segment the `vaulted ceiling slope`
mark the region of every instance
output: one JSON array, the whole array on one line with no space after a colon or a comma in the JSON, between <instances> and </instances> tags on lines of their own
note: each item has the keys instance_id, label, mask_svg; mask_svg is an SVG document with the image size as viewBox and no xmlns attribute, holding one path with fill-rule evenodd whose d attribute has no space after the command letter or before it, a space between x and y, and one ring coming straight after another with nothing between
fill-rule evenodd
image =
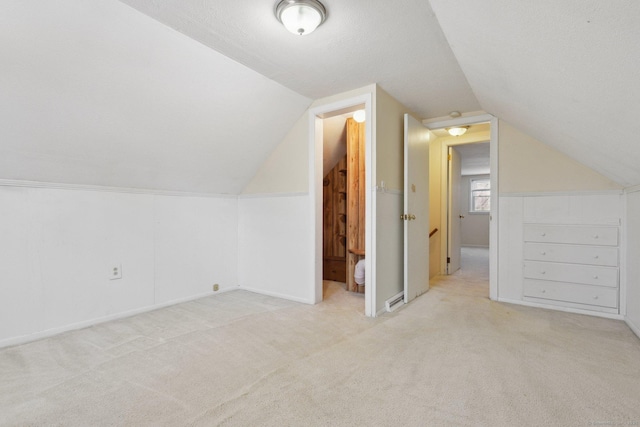
<instances>
[{"instance_id":1,"label":"vaulted ceiling slope","mask_svg":"<svg viewBox=\"0 0 640 427\"><path fill-rule=\"evenodd\" d=\"M325 0L329 19L311 35L299 37L286 32L272 14L276 0L93 0L56 0L3 0L0 11L0 178L197 192L237 194L314 99L375 83L423 118L443 116L454 110L466 112L483 109L625 186L640 184L640 101L640 3L635 0L552 0L528 1L486 0L404 0L396 3L385 0Z\"/></svg>"},{"instance_id":2,"label":"vaulted ceiling slope","mask_svg":"<svg viewBox=\"0 0 640 427\"><path fill-rule=\"evenodd\" d=\"M115 0L58 0L54 2L35 0L3 0L0 7L0 179L8 179L210 193L239 193L253 176L259 166L311 103L310 99L287 88Z\"/></svg>"},{"instance_id":3,"label":"vaulted ceiling slope","mask_svg":"<svg viewBox=\"0 0 640 427\"><path fill-rule=\"evenodd\" d=\"M549 0L527 1L489 0L430 0L431 5L461 67L483 109L503 119L528 134L570 156L624 186L640 185L640 73L640 2L633 0Z\"/></svg>"},{"instance_id":4,"label":"vaulted ceiling slope","mask_svg":"<svg viewBox=\"0 0 640 427\"><path fill-rule=\"evenodd\" d=\"M293 35L284 29L274 16L274 7L278 0L248 0L236 1L214 0L120 0L125 3L293 90L309 98L318 99L375 83L423 118L443 116L454 110L465 111L477 111L479 106L426 0L405 0L391 2L387 0L322 0L328 12L328 20L312 34L302 37Z\"/></svg>"}]
</instances>

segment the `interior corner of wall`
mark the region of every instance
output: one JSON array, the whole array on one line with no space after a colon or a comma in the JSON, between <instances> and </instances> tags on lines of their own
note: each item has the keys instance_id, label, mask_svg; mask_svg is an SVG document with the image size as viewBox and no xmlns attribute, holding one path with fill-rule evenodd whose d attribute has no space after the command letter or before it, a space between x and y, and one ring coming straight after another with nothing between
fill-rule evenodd
<instances>
[{"instance_id":1,"label":"interior corner of wall","mask_svg":"<svg viewBox=\"0 0 640 427\"><path fill-rule=\"evenodd\" d=\"M241 194L287 193L304 192L308 191L308 114L309 110L305 110L282 140L267 157L257 170L253 177L242 190Z\"/></svg>"}]
</instances>

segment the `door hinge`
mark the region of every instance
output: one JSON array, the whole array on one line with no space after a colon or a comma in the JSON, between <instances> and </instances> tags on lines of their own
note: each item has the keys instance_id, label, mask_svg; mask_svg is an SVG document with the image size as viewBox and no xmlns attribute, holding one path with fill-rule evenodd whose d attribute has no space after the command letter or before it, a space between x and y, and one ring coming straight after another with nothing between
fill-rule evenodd
<instances>
[{"instance_id":1,"label":"door hinge","mask_svg":"<svg viewBox=\"0 0 640 427\"><path fill-rule=\"evenodd\" d=\"M450 263L451 262L450 257L447 257L447 263Z\"/></svg>"},{"instance_id":2,"label":"door hinge","mask_svg":"<svg viewBox=\"0 0 640 427\"><path fill-rule=\"evenodd\" d=\"M448 160L451 161L452 159L452 155L450 154L448 154Z\"/></svg>"}]
</instances>

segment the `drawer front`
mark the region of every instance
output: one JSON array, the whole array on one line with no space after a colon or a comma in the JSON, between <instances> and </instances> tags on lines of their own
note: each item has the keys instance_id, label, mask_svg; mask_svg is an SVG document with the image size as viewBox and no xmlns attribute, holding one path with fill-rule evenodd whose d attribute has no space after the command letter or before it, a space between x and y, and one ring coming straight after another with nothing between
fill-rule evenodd
<instances>
[{"instance_id":1,"label":"drawer front","mask_svg":"<svg viewBox=\"0 0 640 427\"><path fill-rule=\"evenodd\" d=\"M525 224L524 229L524 240L530 242L562 243L567 244L580 244L610 246L618 246L618 227L592 226L570 226L531 224Z\"/></svg>"},{"instance_id":2,"label":"drawer front","mask_svg":"<svg viewBox=\"0 0 640 427\"><path fill-rule=\"evenodd\" d=\"M612 287L618 287L618 269L613 267L593 266L574 264L565 264L548 262L524 261L524 277L530 279L535 279L562 282L569 282L583 284Z\"/></svg>"},{"instance_id":3,"label":"drawer front","mask_svg":"<svg viewBox=\"0 0 640 427\"><path fill-rule=\"evenodd\" d=\"M570 263L617 267L618 265L618 251L617 247L603 246L571 245L557 244L537 243L527 242L524 246L524 258L528 260Z\"/></svg>"},{"instance_id":4,"label":"drawer front","mask_svg":"<svg viewBox=\"0 0 640 427\"><path fill-rule=\"evenodd\" d=\"M559 301L569 302L603 307L618 308L618 294L617 289L571 283L541 281L539 280L525 279L523 286L524 296Z\"/></svg>"}]
</instances>

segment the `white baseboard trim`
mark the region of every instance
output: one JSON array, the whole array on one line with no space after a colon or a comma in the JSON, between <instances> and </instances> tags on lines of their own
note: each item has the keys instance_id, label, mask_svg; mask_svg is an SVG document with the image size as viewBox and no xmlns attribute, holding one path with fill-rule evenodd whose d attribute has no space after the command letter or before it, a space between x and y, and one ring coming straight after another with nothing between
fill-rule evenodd
<instances>
[{"instance_id":1,"label":"white baseboard trim","mask_svg":"<svg viewBox=\"0 0 640 427\"><path fill-rule=\"evenodd\" d=\"M79 322L37 332L31 334L8 338L0 341L0 348L24 344L30 342L57 335L62 333L86 328L92 326L110 321L121 319L148 312L167 307L230 291L239 289L236 287L225 288L215 292L211 291L158 304L143 307L113 314Z\"/></svg>"},{"instance_id":2,"label":"white baseboard trim","mask_svg":"<svg viewBox=\"0 0 640 427\"><path fill-rule=\"evenodd\" d=\"M633 322L627 317L624 318L624 319L626 323L633 332L640 338L640 327Z\"/></svg>"},{"instance_id":3,"label":"white baseboard trim","mask_svg":"<svg viewBox=\"0 0 640 427\"><path fill-rule=\"evenodd\" d=\"M254 293L283 299L292 301L311 305L315 305L315 301L308 299L293 296L259 289L243 286L239 286L237 289L248 291Z\"/></svg>"},{"instance_id":4,"label":"white baseboard trim","mask_svg":"<svg viewBox=\"0 0 640 427\"><path fill-rule=\"evenodd\" d=\"M462 247L471 248L480 248L489 249L490 246L488 245L472 245L464 244L460 246Z\"/></svg>"},{"instance_id":5,"label":"white baseboard trim","mask_svg":"<svg viewBox=\"0 0 640 427\"><path fill-rule=\"evenodd\" d=\"M617 320L625 320L623 316L619 314L615 314L592 311L552 305L542 304L527 301L515 300L503 298L498 298L498 302L532 307L537 308L546 309L565 312L592 316L605 318Z\"/></svg>"}]
</instances>

